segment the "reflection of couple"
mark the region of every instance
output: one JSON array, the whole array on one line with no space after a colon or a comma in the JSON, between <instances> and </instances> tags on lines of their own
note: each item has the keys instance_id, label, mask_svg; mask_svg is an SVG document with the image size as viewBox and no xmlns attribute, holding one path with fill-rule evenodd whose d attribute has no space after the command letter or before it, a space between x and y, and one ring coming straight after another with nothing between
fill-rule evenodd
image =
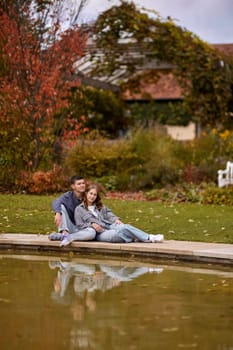
<instances>
[{"instance_id":1,"label":"reflection of couple","mask_svg":"<svg viewBox=\"0 0 233 350\"><path fill-rule=\"evenodd\" d=\"M123 266L110 266L105 263L101 264L82 263L76 262L50 261L49 265L51 269L58 269L54 283L54 290L51 296L54 301L59 304L63 304L67 305L72 317L73 322L70 331L70 349L79 349L83 348L87 349L97 349L100 340L93 331L91 326L92 322L89 317L91 314L94 320L98 319L99 304L98 299L99 292L103 292L119 286L122 282L126 282L150 272L159 273L164 270L161 268L139 267ZM116 326L120 329L124 327L123 325Z\"/></svg>"},{"instance_id":2,"label":"reflection of couple","mask_svg":"<svg viewBox=\"0 0 233 350\"><path fill-rule=\"evenodd\" d=\"M71 191L66 192L53 202L53 207L55 214L55 223L58 227L59 233L53 233L48 237L52 240L61 240L61 246L65 246L69 244L73 241L86 241L95 239L98 241L116 243L128 243L136 241L148 243L153 242L163 242L163 234L149 234L131 225L122 223L118 217L108 208L102 204L100 193L100 187L96 184L91 184L86 188L85 182L83 178L79 176L75 176L71 178Z\"/></svg>"},{"instance_id":3,"label":"reflection of couple","mask_svg":"<svg viewBox=\"0 0 233 350\"><path fill-rule=\"evenodd\" d=\"M63 262L61 261L57 262L51 261L49 264L50 268L58 268L57 276L54 285L54 290L57 296L63 298L72 277L74 277L73 284L73 288L76 295L82 295L86 292L91 293L97 290L106 291L117 286L122 282L127 282L144 274L153 272L158 273L163 272L162 268L139 267L119 266L111 266L104 264L95 265L89 264L84 264L73 262Z\"/></svg>"}]
</instances>

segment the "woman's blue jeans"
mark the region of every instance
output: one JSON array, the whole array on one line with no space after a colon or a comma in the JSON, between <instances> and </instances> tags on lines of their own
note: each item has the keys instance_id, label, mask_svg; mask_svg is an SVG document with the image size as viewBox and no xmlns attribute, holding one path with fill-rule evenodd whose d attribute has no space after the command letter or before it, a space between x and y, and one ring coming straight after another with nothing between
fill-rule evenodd
<instances>
[{"instance_id":1,"label":"woman's blue jeans","mask_svg":"<svg viewBox=\"0 0 233 350\"><path fill-rule=\"evenodd\" d=\"M108 229L104 231L101 233L97 233L96 238L97 241L107 242L118 243L130 243L135 241L146 242L150 242L149 239L149 234L148 234L141 230L129 224L111 224Z\"/></svg>"}]
</instances>

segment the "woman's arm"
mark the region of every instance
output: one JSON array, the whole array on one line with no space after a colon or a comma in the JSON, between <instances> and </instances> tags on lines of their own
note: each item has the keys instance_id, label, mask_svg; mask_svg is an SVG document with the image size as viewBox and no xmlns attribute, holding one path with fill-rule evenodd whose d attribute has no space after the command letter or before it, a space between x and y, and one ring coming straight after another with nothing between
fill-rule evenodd
<instances>
[{"instance_id":1,"label":"woman's arm","mask_svg":"<svg viewBox=\"0 0 233 350\"><path fill-rule=\"evenodd\" d=\"M90 211L86 209L82 206L77 206L79 207L76 207L74 215L76 227L80 230L89 227L93 227L97 232L101 232L105 229L101 226L101 223Z\"/></svg>"},{"instance_id":2,"label":"woman's arm","mask_svg":"<svg viewBox=\"0 0 233 350\"><path fill-rule=\"evenodd\" d=\"M103 218L111 223L122 223L118 216L115 215L108 207L104 205L101 209L100 212Z\"/></svg>"}]
</instances>

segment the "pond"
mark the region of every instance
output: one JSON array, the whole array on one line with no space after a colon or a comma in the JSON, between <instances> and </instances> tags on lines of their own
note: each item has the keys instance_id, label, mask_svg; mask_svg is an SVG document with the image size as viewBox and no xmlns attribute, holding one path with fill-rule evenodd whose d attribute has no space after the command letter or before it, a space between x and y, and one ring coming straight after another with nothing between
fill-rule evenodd
<instances>
[{"instance_id":1,"label":"pond","mask_svg":"<svg viewBox=\"0 0 233 350\"><path fill-rule=\"evenodd\" d=\"M59 257L42 255L0 254L0 350L7 350L61 350L65 349L126 350L172 349L233 350L233 270L229 267L206 265L186 265L176 262L164 263L160 260L158 264L146 262L102 259L88 256L71 257L67 256Z\"/></svg>"}]
</instances>

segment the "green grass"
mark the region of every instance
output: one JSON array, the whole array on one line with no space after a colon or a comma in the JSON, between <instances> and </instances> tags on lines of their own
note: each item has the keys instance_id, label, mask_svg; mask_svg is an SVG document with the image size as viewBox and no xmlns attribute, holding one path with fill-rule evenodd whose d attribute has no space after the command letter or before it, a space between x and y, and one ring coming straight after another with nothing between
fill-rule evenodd
<instances>
[{"instance_id":1,"label":"green grass","mask_svg":"<svg viewBox=\"0 0 233 350\"><path fill-rule=\"evenodd\" d=\"M163 233L166 239L214 242L233 243L233 206L211 206L196 204L162 204L157 202L147 201L137 201L113 199L104 199L104 203L112 209L115 214L119 215L124 222L129 223L150 233ZM12 195L0 195L0 233L34 233L47 234L56 229L53 220L54 217L50 202L58 196Z\"/></svg>"}]
</instances>

